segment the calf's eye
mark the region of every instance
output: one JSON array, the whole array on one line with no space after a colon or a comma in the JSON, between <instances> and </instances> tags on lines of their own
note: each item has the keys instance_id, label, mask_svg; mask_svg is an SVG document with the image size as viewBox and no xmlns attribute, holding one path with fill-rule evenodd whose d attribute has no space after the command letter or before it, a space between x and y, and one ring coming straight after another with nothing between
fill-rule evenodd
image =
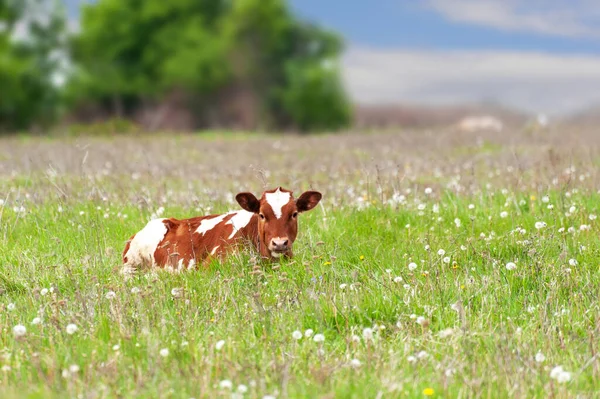
<instances>
[{"instance_id":1,"label":"calf's eye","mask_svg":"<svg viewBox=\"0 0 600 399\"><path fill-rule=\"evenodd\" d=\"M292 218L296 218L298 214L298 212L294 212L292 215Z\"/></svg>"},{"instance_id":2,"label":"calf's eye","mask_svg":"<svg viewBox=\"0 0 600 399\"><path fill-rule=\"evenodd\" d=\"M261 220L264 220L265 218L264 214L260 213L259 216Z\"/></svg>"}]
</instances>

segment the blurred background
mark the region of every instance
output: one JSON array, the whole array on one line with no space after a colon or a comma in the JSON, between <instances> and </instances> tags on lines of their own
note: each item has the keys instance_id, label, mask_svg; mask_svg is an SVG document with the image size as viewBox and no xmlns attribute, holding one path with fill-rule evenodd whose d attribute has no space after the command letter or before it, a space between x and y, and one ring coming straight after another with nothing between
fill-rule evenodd
<instances>
[{"instance_id":1,"label":"blurred background","mask_svg":"<svg viewBox=\"0 0 600 399\"><path fill-rule=\"evenodd\" d=\"M299 132L408 127L453 126L463 130L486 129L500 131L506 126L544 126L555 123L592 126L600 121L600 2L594 0L439 0L408 1L398 0L345 1L337 0L0 0L0 130L4 135L17 132L87 131L101 126L114 132L137 131L189 131L224 129Z\"/></svg>"}]
</instances>

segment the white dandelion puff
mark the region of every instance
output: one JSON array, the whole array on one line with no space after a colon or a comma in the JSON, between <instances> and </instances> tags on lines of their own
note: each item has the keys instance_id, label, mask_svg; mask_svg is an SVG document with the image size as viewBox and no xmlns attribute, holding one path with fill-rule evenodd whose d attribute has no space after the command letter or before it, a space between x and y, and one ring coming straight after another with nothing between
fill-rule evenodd
<instances>
[{"instance_id":1,"label":"white dandelion puff","mask_svg":"<svg viewBox=\"0 0 600 399\"><path fill-rule=\"evenodd\" d=\"M77 325L73 324L69 324L66 326L66 330L67 334L72 335L76 332L77 332L78 328Z\"/></svg>"},{"instance_id":2,"label":"white dandelion puff","mask_svg":"<svg viewBox=\"0 0 600 399\"><path fill-rule=\"evenodd\" d=\"M13 329L13 333L15 337L21 337L25 335L27 331L26 327L22 325L15 325Z\"/></svg>"}]
</instances>

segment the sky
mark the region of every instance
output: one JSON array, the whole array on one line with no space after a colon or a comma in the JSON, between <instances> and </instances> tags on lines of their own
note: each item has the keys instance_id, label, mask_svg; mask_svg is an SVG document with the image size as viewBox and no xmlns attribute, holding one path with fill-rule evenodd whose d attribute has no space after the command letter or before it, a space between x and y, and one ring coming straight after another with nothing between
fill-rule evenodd
<instances>
[{"instance_id":1,"label":"sky","mask_svg":"<svg viewBox=\"0 0 600 399\"><path fill-rule=\"evenodd\" d=\"M346 50L340 64L347 90L356 102L366 104L421 104L428 105L468 103L483 100L492 101L528 111L560 115L579 111L591 105L600 105L600 0L290 0L291 6L299 16L340 33L346 41ZM72 16L76 16L76 5L85 0L65 0Z\"/></svg>"}]
</instances>

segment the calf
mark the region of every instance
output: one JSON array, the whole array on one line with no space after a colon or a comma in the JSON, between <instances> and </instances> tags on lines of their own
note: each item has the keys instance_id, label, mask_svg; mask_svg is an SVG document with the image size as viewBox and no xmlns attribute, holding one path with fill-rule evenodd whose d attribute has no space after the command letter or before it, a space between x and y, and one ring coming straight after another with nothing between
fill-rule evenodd
<instances>
[{"instance_id":1,"label":"calf","mask_svg":"<svg viewBox=\"0 0 600 399\"><path fill-rule=\"evenodd\" d=\"M144 267L154 267L167 268L175 270L192 269L199 263L208 264L213 257L223 258L242 243L249 243L257 248L262 258L272 259L284 256L292 257L292 247L297 235L297 217L299 213L313 209L321 199L321 193L314 191L307 191L295 200L291 191L279 187L275 190L265 191L259 200L251 193L243 192L236 195L236 200L243 209L219 215L211 215L179 220L173 218L153 219L140 231L128 240L123 253L124 270L129 271Z\"/></svg>"}]
</instances>

